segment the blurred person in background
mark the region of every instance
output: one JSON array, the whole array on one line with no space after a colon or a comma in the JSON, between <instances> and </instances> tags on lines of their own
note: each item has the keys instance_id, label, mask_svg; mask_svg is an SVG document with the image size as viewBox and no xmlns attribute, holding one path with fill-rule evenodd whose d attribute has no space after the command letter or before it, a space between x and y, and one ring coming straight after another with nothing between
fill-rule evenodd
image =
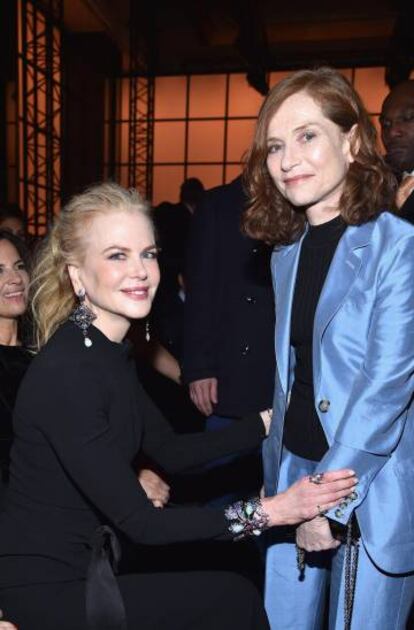
<instances>
[{"instance_id":1,"label":"blurred person in background","mask_svg":"<svg viewBox=\"0 0 414 630\"><path fill-rule=\"evenodd\" d=\"M25 218L23 213L17 204L6 204L4 205L0 205L0 230L6 230L22 239L25 239Z\"/></svg>"},{"instance_id":2,"label":"blurred person in background","mask_svg":"<svg viewBox=\"0 0 414 630\"><path fill-rule=\"evenodd\" d=\"M161 249L159 259L161 274L160 286L154 302L154 306L151 316L151 323L154 333L160 342L176 359L180 359L182 351L183 319L183 305L185 298L185 287L184 274L186 253L191 226L204 193L204 186L198 178L187 178L180 187L180 201L175 204L164 202L155 208L152 214L157 236L157 241Z\"/></svg>"},{"instance_id":3,"label":"blurred person in background","mask_svg":"<svg viewBox=\"0 0 414 630\"><path fill-rule=\"evenodd\" d=\"M8 230L0 230L0 469L1 473L0 500L9 477L9 455L12 439L12 415L18 388L32 358L29 320L27 316L29 279L29 254L23 242L16 236Z\"/></svg>"},{"instance_id":4,"label":"blurred person in background","mask_svg":"<svg viewBox=\"0 0 414 630\"><path fill-rule=\"evenodd\" d=\"M181 361L183 382L188 385L191 398L196 407L206 418L206 429L212 430L228 426L254 410L272 407L275 363L273 343L274 317L274 303L270 270L271 248L242 234L241 220L247 201L241 176L230 183L207 191L193 220L189 241L186 269L186 297L184 309L183 351ZM248 455L216 475L216 485L210 489L216 501L223 495L223 501L245 494L261 486L261 460L253 455Z\"/></svg>"},{"instance_id":5,"label":"blurred person in background","mask_svg":"<svg viewBox=\"0 0 414 630\"><path fill-rule=\"evenodd\" d=\"M407 80L395 86L386 97L383 104L380 119L382 138L386 151L386 160L397 177L399 182L395 203L402 217L414 224L414 80Z\"/></svg>"}]
</instances>

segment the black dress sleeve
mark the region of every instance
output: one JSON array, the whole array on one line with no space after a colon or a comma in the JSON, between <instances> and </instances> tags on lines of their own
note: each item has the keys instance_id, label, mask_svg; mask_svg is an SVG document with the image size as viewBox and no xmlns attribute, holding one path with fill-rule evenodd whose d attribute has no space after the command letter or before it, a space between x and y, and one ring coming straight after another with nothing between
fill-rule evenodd
<instances>
[{"instance_id":1,"label":"black dress sleeve","mask_svg":"<svg viewBox=\"0 0 414 630\"><path fill-rule=\"evenodd\" d=\"M142 447L144 451L168 473L175 473L204 464L214 459L252 449L260 445L265 436L264 425L259 414L252 414L234 423L229 427L219 431L185 434L176 434L165 420L162 415L142 389L142 409L144 420L144 438Z\"/></svg>"},{"instance_id":2,"label":"black dress sleeve","mask_svg":"<svg viewBox=\"0 0 414 630\"><path fill-rule=\"evenodd\" d=\"M95 365L82 360L71 366L65 363L65 372L55 370L51 364L47 370L41 370L32 383L34 390L31 402L39 412L38 428L52 448L60 465L76 487L100 513L134 542L145 544L158 544L205 539L226 536L226 521L222 510L202 508L173 508L155 509L136 479L128 458L120 447L117 439L116 430L108 421L108 407L111 401ZM45 381L49 386L45 396Z\"/></svg>"}]
</instances>

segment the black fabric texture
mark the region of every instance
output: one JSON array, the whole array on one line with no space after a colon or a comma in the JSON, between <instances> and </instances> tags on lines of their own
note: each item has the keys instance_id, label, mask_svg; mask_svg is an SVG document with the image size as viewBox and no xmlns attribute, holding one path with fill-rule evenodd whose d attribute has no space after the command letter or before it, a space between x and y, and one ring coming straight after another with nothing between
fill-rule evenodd
<instances>
[{"instance_id":1,"label":"black fabric texture","mask_svg":"<svg viewBox=\"0 0 414 630\"><path fill-rule=\"evenodd\" d=\"M312 354L313 342L313 328L316 309L325 280L339 241L346 227L340 216L323 224L309 227L302 243L293 299L291 323L291 343L295 350L296 361L294 382L291 393L290 403L285 417L284 434L284 444L289 451L301 457L319 462L329 447L316 411L314 398Z\"/></svg>"}]
</instances>

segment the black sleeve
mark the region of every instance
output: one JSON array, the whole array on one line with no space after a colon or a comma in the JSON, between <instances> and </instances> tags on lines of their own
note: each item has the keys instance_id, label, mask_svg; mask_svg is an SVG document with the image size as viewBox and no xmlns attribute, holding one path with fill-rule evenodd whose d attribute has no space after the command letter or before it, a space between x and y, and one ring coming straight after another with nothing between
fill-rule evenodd
<instances>
[{"instance_id":1,"label":"black sleeve","mask_svg":"<svg viewBox=\"0 0 414 630\"><path fill-rule=\"evenodd\" d=\"M215 310L218 278L217 273L217 249L216 224L217 220L214 197L211 193L207 193L193 218L190 233L187 253L185 279L186 285L186 298L184 307L183 345L181 366L183 382L189 383L199 379L217 376L216 357L216 328L215 323L216 315Z\"/></svg>"},{"instance_id":2,"label":"black sleeve","mask_svg":"<svg viewBox=\"0 0 414 630\"><path fill-rule=\"evenodd\" d=\"M203 508L174 508L155 509L138 482L128 460L117 445L113 429L108 423L108 395L97 374L97 366L83 361L70 366L65 363L65 374L51 367L39 373L37 387L39 393L35 392L32 399L39 413L39 428L53 449L61 465L72 481L94 506L133 541L145 544L158 544L205 539L226 536L226 521L222 510ZM45 381L50 386L45 396Z\"/></svg>"},{"instance_id":3,"label":"black sleeve","mask_svg":"<svg viewBox=\"0 0 414 630\"><path fill-rule=\"evenodd\" d=\"M165 420L162 415L142 389L142 409L144 416L144 425L145 429L143 445L143 450L168 473L176 473L227 455L253 449L260 445L265 436L264 424L258 413L250 415L232 424L229 428L218 431L186 434L176 434Z\"/></svg>"}]
</instances>

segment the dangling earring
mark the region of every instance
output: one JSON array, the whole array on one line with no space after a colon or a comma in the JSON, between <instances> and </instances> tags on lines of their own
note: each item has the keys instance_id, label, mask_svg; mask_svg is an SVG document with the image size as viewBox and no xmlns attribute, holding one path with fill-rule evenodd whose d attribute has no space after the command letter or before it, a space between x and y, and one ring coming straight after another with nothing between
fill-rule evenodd
<instances>
[{"instance_id":1,"label":"dangling earring","mask_svg":"<svg viewBox=\"0 0 414 630\"><path fill-rule=\"evenodd\" d=\"M148 343L150 340L150 324L148 319L146 320L145 329L145 338Z\"/></svg>"},{"instance_id":2,"label":"dangling earring","mask_svg":"<svg viewBox=\"0 0 414 630\"><path fill-rule=\"evenodd\" d=\"M73 311L69 318L73 322L81 329L84 336L84 344L87 348L92 346L92 340L87 335L89 327L96 318L97 317L92 311L85 303L86 292L85 289L81 289L77 294L78 300L79 298L79 303Z\"/></svg>"}]
</instances>

